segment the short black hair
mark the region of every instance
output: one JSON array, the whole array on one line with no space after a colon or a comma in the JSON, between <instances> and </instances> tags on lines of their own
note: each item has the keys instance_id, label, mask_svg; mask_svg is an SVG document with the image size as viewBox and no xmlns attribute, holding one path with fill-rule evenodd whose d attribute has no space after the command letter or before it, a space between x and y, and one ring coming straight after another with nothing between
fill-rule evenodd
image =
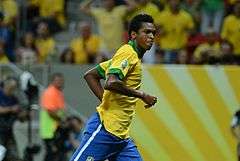
<instances>
[{"instance_id":1,"label":"short black hair","mask_svg":"<svg viewBox=\"0 0 240 161\"><path fill-rule=\"evenodd\" d=\"M142 23L146 22L147 23L154 23L154 21L152 17L153 16L151 16L147 14L139 14L134 17L133 18L130 23L129 26L128 33L130 38L131 34L131 32L134 31L134 32L138 32L138 30L142 27Z\"/></svg>"},{"instance_id":2,"label":"short black hair","mask_svg":"<svg viewBox=\"0 0 240 161\"><path fill-rule=\"evenodd\" d=\"M50 78L51 82L53 82L57 77L60 78L58 77L63 78L64 78L64 75L61 73L53 73Z\"/></svg>"}]
</instances>

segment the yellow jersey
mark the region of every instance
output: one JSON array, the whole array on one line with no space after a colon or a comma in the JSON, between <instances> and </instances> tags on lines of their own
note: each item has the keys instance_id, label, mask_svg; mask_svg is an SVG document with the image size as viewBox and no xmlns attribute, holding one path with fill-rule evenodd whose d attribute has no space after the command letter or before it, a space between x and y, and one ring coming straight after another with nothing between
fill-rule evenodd
<instances>
[{"instance_id":1,"label":"yellow jersey","mask_svg":"<svg viewBox=\"0 0 240 161\"><path fill-rule=\"evenodd\" d=\"M144 13L148 14L152 16L155 21L160 13L158 7L154 4L150 2L147 3L147 4L143 6L139 5L135 11L134 12L129 14L126 19L129 21L135 16L139 14Z\"/></svg>"},{"instance_id":2,"label":"yellow jersey","mask_svg":"<svg viewBox=\"0 0 240 161\"><path fill-rule=\"evenodd\" d=\"M14 0L3 0L1 1L2 5L2 12L3 12L5 17L4 18L4 23L8 24L9 23L11 22L13 18L17 16L19 11L18 10L18 6L16 1Z\"/></svg>"},{"instance_id":3,"label":"yellow jersey","mask_svg":"<svg viewBox=\"0 0 240 161\"><path fill-rule=\"evenodd\" d=\"M99 64L98 64L96 68L98 73L101 77L101 78L105 80L106 79L105 74L105 73L107 69L111 64L111 59L108 60L103 62Z\"/></svg>"},{"instance_id":4,"label":"yellow jersey","mask_svg":"<svg viewBox=\"0 0 240 161\"><path fill-rule=\"evenodd\" d=\"M75 55L75 60L77 64L84 64L88 63L88 56L86 52L84 51L88 50L89 52L94 54L94 56L95 58L97 53L98 54L100 50L101 41L99 36L95 35L92 35L85 43L82 38L76 38L71 41L70 46L73 51L74 51ZM84 47L84 44L86 46ZM87 49L83 49L85 48L86 48Z\"/></svg>"},{"instance_id":5,"label":"yellow jersey","mask_svg":"<svg viewBox=\"0 0 240 161\"><path fill-rule=\"evenodd\" d=\"M188 30L193 29L194 25L192 18L190 14L183 10L180 10L178 14L174 14L169 10L171 9L166 9L160 13L156 21L156 24L160 25L163 29L164 30L164 34L160 36L160 39L159 44L162 49L167 50L181 49L181 48L185 47L185 46L187 42L188 34L186 30Z\"/></svg>"},{"instance_id":6,"label":"yellow jersey","mask_svg":"<svg viewBox=\"0 0 240 161\"><path fill-rule=\"evenodd\" d=\"M129 137L129 127L131 123L133 117L135 113L135 109L138 98L125 96L126 95L119 94L108 90L104 90L102 102L97 108L99 114L102 122L106 130L114 135L124 139ZM130 41L129 44L126 44L119 48L115 55L112 57L111 62L108 68L106 69L105 73L106 77L109 74L114 74L118 76L120 80L122 80L127 87L134 89L139 89L141 84L142 71L141 66L141 61L138 57L137 51L134 42ZM106 63L105 66L101 66L106 68Z\"/></svg>"},{"instance_id":7,"label":"yellow jersey","mask_svg":"<svg viewBox=\"0 0 240 161\"><path fill-rule=\"evenodd\" d=\"M123 43L123 35L122 35L124 31L123 21L123 17L124 17L127 11L127 7L123 5L119 5L121 6L114 7L114 9L113 10L109 12L102 8L92 8L91 12L92 14L95 18L98 24L99 30L100 35L103 42L102 47L103 49L107 49L108 52L112 53L113 51L115 52Z\"/></svg>"},{"instance_id":8,"label":"yellow jersey","mask_svg":"<svg viewBox=\"0 0 240 161\"><path fill-rule=\"evenodd\" d=\"M50 37L46 39L38 38L36 39L35 43L37 50L38 48L40 59L40 63L44 63L47 60L48 56L53 55L55 52L55 40L51 37Z\"/></svg>"},{"instance_id":9,"label":"yellow jersey","mask_svg":"<svg viewBox=\"0 0 240 161\"><path fill-rule=\"evenodd\" d=\"M233 44L234 49L234 53L238 55L240 55L240 45L239 47L240 41L240 18L237 17L233 15L228 15L224 20L221 35L222 38L227 40L231 43Z\"/></svg>"}]
</instances>

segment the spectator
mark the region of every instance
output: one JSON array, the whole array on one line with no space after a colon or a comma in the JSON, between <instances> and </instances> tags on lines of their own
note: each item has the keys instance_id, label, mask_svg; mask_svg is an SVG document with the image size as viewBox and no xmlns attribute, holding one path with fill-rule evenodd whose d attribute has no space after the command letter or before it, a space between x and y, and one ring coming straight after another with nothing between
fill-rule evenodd
<instances>
[{"instance_id":1,"label":"spectator","mask_svg":"<svg viewBox=\"0 0 240 161\"><path fill-rule=\"evenodd\" d=\"M15 120L16 120L18 115L21 110L18 99L14 96L14 92L16 91L17 87L17 80L13 78L8 78L3 82L3 86L4 87L0 88L0 123L1 121L0 128L0 145L3 145L7 150L6 156L4 161L13 161L18 159L16 144L13 134L13 124Z\"/></svg>"},{"instance_id":2,"label":"spectator","mask_svg":"<svg viewBox=\"0 0 240 161\"><path fill-rule=\"evenodd\" d=\"M103 3L103 7L98 8L94 8L90 7L90 4L94 1L92 0L91 0L86 3L81 5L81 11L82 11L87 14L93 16L97 22L101 39L103 40L103 44L101 48L108 58L110 58L117 48L122 44L123 44L123 37L122 37L124 30L124 26L123 19L127 13L135 9L136 7L135 3L133 1L129 0L125 0L126 5L128 6L122 5L116 6L114 0L104 0Z\"/></svg>"},{"instance_id":3,"label":"spectator","mask_svg":"<svg viewBox=\"0 0 240 161\"><path fill-rule=\"evenodd\" d=\"M51 33L55 33L59 31L64 28L66 24L65 19L64 12L65 1L63 0L41 0L40 2L39 0L40 17L47 22L48 25Z\"/></svg>"},{"instance_id":4,"label":"spectator","mask_svg":"<svg viewBox=\"0 0 240 161\"><path fill-rule=\"evenodd\" d=\"M2 12L0 12L0 41L3 43L4 47L4 51L6 55L10 61L14 61L15 59L14 53L13 50L13 45L11 33L8 27L5 26L4 21L4 16Z\"/></svg>"},{"instance_id":5,"label":"spectator","mask_svg":"<svg viewBox=\"0 0 240 161\"><path fill-rule=\"evenodd\" d=\"M224 21L222 30L221 35L222 39L229 41L233 46L233 51L236 56L236 57L240 57L240 47L239 43L240 37L240 32L239 28L240 24L240 1L235 2L234 13L224 18Z\"/></svg>"},{"instance_id":6,"label":"spectator","mask_svg":"<svg viewBox=\"0 0 240 161\"><path fill-rule=\"evenodd\" d=\"M196 64L200 64L209 63L210 59L219 58L220 56L220 44L217 40L216 38L216 34L212 28L209 28L207 33L206 34L206 40L208 41L202 44L201 44L195 49L193 57L193 62Z\"/></svg>"},{"instance_id":7,"label":"spectator","mask_svg":"<svg viewBox=\"0 0 240 161\"><path fill-rule=\"evenodd\" d=\"M66 48L62 53L60 57L60 62L66 64L74 64L75 62L75 55L74 51L70 48Z\"/></svg>"},{"instance_id":8,"label":"spectator","mask_svg":"<svg viewBox=\"0 0 240 161\"><path fill-rule=\"evenodd\" d=\"M20 40L20 44L21 46L17 48L16 53L16 62L17 62L24 65L30 65L34 64L38 62L38 53L37 49L35 45L35 39L32 33L31 32L27 32Z\"/></svg>"},{"instance_id":9,"label":"spectator","mask_svg":"<svg viewBox=\"0 0 240 161\"><path fill-rule=\"evenodd\" d=\"M159 26L159 34L160 38L159 39L159 44L160 48L164 51L164 62L167 63L176 63L178 51L185 47L187 42L188 36L188 35L193 28L194 28L194 24L191 15L185 11L181 9L180 8L180 1L178 0L169 0L169 9L167 8L159 14L156 24Z\"/></svg>"},{"instance_id":10,"label":"spectator","mask_svg":"<svg viewBox=\"0 0 240 161\"><path fill-rule=\"evenodd\" d=\"M205 34L210 26L211 27L212 27L216 33L220 33L220 30L224 14L224 0L201 0L201 15L202 19L201 26L201 33Z\"/></svg>"},{"instance_id":11,"label":"spectator","mask_svg":"<svg viewBox=\"0 0 240 161\"><path fill-rule=\"evenodd\" d=\"M71 116L73 117L69 117L68 120L69 126L71 130L72 130L68 140L66 143L67 148L73 151L75 151L80 144L81 138L82 138L83 130L83 126L84 124L80 117L75 116Z\"/></svg>"},{"instance_id":12,"label":"spectator","mask_svg":"<svg viewBox=\"0 0 240 161\"><path fill-rule=\"evenodd\" d=\"M159 9L158 8L155 4L150 1L152 0L135 0L137 4L137 9L132 13L128 15L127 19L130 20L135 16L141 13L143 13L151 15L154 19L154 21L157 17L159 13Z\"/></svg>"},{"instance_id":13,"label":"spectator","mask_svg":"<svg viewBox=\"0 0 240 161\"><path fill-rule=\"evenodd\" d=\"M7 26L16 28L14 27L16 27L16 23L18 15L18 6L16 1L14 0L3 0L1 1L2 5L1 3L2 8L2 12L5 16L4 19L4 24Z\"/></svg>"},{"instance_id":14,"label":"spectator","mask_svg":"<svg viewBox=\"0 0 240 161\"><path fill-rule=\"evenodd\" d=\"M37 35L35 43L37 49L39 53L39 62L41 63L45 63L47 60L48 59L55 54L55 41L49 32L49 29L47 23L43 22L42 22L38 24L37 31Z\"/></svg>"},{"instance_id":15,"label":"spectator","mask_svg":"<svg viewBox=\"0 0 240 161\"><path fill-rule=\"evenodd\" d=\"M193 18L194 22L196 25L196 30L199 31L199 27L201 23L201 19L200 8L201 4L200 6L202 0L183 0L181 4L181 8L182 8L189 13L190 13Z\"/></svg>"},{"instance_id":16,"label":"spectator","mask_svg":"<svg viewBox=\"0 0 240 161\"><path fill-rule=\"evenodd\" d=\"M46 90L42 93L40 101L41 110L40 115L40 136L43 140L46 148L46 154L44 160L45 161L57 161L58 157L57 150L54 144L54 134L61 121L63 120L64 114L65 105L64 96L62 90L64 86L64 77L62 74L58 73L54 73L51 78L51 82Z\"/></svg>"},{"instance_id":17,"label":"spectator","mask_svg":"<svg viewBox=\"0 0 240 161\"><path fill-rule=\"evenodd\" d=\"M78 25L81 35L81 37L76 38L71 41L70 46L73 51L74 51L75 55L75 59L77 64L83 64L90 63L94 63L97 55L99 54L100 48L100 37L96 35L92 34L91 27L91 25L90 24L86 22L83 22Z\"/></svg>"}]
</instances>

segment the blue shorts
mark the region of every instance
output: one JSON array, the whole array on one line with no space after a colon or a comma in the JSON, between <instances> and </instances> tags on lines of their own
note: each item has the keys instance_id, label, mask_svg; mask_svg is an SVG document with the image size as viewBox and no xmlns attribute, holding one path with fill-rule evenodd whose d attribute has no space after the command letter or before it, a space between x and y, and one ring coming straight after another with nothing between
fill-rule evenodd
<instances>
[{"instance_id":1,"label":"blue shorts","mask_svg":"<svg viewBox=\"0 0 240 161\"><path fill-rule=\"evenodd\" d=\"M95 113L88 121L86 125L85 129L80 145L73 155L70 161L103 161L107 159L110 161L142 161L142 159L138 151L136 146L132 140L130 138L126 139L122 139L106 131L100 120L98 113Z\"/></svg>"}]
</instances>

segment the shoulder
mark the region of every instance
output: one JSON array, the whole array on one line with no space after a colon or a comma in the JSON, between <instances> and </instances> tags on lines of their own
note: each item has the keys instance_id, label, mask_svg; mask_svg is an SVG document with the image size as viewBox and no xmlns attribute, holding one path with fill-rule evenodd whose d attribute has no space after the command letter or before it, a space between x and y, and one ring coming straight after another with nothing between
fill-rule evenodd
<instances>
[{"instance_id":1,"label":"shoulder","mask_svg":"<svg viewBox=\"0 0 240 161\"><path fill-rule=\"evenodd\" d=\"M131 45L127 44L126 44L122 46L117 50L117 51L115 55L118 56L118 55L129 56L136 56L137 58L137 54L134 50Z\"/></svg>"},{"instance_id":2,"label":"shoulder","mask_svg":"<svg viewBox=\"0 0 240 161\"><path fill-rule=\"evenodd\" d=\"M92 13L94 17L99 17L101 15L106 13L105 9L104 9L100 7L93 7L95 8L91 8L91 13Z\"/></svg>"},{"instance_id":3,"label":"shoulder","mask_svg":"<svg viewBox=\"0 0 240 161\"><path fill-rule=\"evenodd\" d=\"M224 18L224 22L228 23L234 21L236 20L234 19L236 19L234 15L229 15Z\"/></svg>"}]
</instances>

